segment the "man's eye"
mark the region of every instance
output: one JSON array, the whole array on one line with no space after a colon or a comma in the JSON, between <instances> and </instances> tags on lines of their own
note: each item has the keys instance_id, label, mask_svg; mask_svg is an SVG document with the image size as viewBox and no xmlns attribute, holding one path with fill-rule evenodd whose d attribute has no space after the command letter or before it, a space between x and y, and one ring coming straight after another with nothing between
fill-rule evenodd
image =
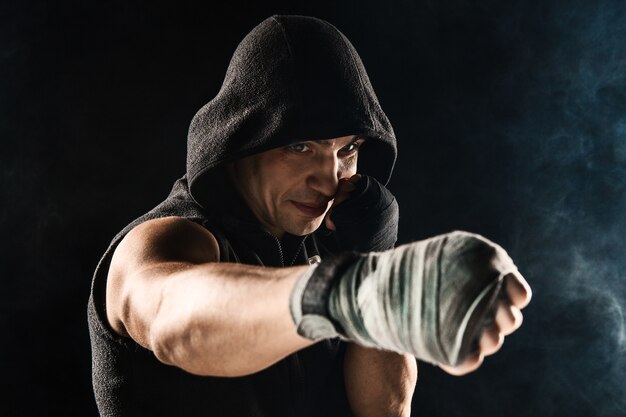
<instances>
[{"instance_id":1,"label":"man's eye","mask_svg":"<svg viewBox=\"0 0 626 417\"><path fill-rule=\"evenodd\" d=\"M289 145L286 147L290 150L297 153L303 153L309 150L310 149L308 145L305 143L296 143L298 144Z\"/></svg>"},{"instance_id":2,"label":"man's eye","mask_svg":"<svg viewBox=\"0 0 626 417\"><path fill-rule=\"evenodd\" d=\"M356 141L352 143L343 148L343 151L346 153L352 153L358 150L360 146L360 142Z\"/></svg>"}]
</instances>

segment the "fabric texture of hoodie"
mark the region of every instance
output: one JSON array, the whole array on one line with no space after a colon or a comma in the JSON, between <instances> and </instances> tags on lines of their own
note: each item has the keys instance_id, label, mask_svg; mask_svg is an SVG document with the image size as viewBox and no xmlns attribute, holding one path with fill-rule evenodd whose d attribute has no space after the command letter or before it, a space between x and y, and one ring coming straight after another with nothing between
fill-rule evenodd
<instances>
[{"instance_id":1,"label":"fabric texture of hoodie","mask_svg":"<svg viewBox=\"0 0 626 417\"><path fill-rule=\"evenodd\" d=\"M346 346L338 340L325 340L291 355L263 371L240 378L200 377L159 362L152 353L129 338L118 336L106 320L106 281L111 258L119 243L132 228L148 220L171 216L182 217L202 225L216 236L220 249L220 261L270 266L304 265L313 254L323 256L341 250L341 244L322 233L300 236L286 235L280 240L265 231L233 187L223 169L225 163L253 154L302 141L356 135L367 138L359 152L358 171L386 184L391 174L396 156L396 143L393 129L380 106L358 54L346 37L329 23L313 17L275 15L261 22L240 43L231 60L222 87L214 99L200 109L192 120L188 136L187 169L185 175L176 181L168 197L158 206L129 224L115 236L97 266L87 307L92 348L93 384L99 411L104 416L345 416L350 414L343 383L343 356Z\"/></svg>"}]
</instances>

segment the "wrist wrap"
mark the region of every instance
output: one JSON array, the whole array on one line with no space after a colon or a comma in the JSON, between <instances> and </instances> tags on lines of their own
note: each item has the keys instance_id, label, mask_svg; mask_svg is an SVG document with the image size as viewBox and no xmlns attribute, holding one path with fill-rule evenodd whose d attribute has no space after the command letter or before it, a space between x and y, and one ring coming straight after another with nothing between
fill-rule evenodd
<instances>
[{"instance_id":1,"label":"wrist wrap","mask_svg":"<svg viewBox=\"0 0 626 417\"><path fill-rule=\"evenodd\" d=\"M391 192L374 178L364 175L356 184L349 198L332 209L331 217L336 227L335 233L339 247L343 250L350 250L362 252L381 251L392 248L397 240L399 211L397 201Z\"/></svg>"}]
</instances>

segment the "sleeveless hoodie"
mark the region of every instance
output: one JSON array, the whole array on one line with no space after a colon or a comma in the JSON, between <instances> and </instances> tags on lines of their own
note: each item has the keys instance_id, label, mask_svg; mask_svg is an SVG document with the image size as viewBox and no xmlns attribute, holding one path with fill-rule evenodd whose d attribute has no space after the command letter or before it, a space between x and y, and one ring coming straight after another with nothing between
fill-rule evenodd
<instances>
[{"instance_id":1,"label":"sleeveless hoodie","mask_svg":"<svg viewBox=\"0 0 626 417\"><path fill-rule=\"evenodd\" d=\"M186 174L175 182L169 195L161 204L133 221L114 237L95 270L88 306L88 317L92 351L92 378L97 405L102 416L241 416L270 417L293 416L350 416L343 380L343 356L346 346L337 339L325 340L298 352L255 374L236 378L198 376L159 362L151 351L113 331L106 318L106 281L111 258L120 241L132 228L148 220L171 216L182 217L204 226L214 234L220 247L220 261L279 267L303 264L313 255L323 256L342 250L340 242L329 233L320 231L304 236L285 235L281 241L265 231L233 187L223 169L225 163L266 150L304 141L355 135L368 138L359 151L358 172L372 176L384 184L389 180L396 157L396 142L393 130L379 104L359 56L347 38L328 22L312 17L275 15L261 22L240 43L231 60L222 86L216 97L198 111L189 128Z\"/></svg>"}]
</instances>

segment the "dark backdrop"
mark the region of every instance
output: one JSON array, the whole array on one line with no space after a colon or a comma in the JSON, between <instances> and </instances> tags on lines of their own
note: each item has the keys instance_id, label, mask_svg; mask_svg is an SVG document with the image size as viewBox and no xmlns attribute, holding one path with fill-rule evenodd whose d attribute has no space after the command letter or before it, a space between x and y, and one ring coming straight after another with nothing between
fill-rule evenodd
<instances>
[{"instance_id":1,"label":"dark backdrop","mask_svg":"<svg viewBox=\"0 0 626 417\"><path fill-rule=\"evenodd\" d=\"M92 271L112 236L128 222L160 202L184 170L187 128L194 112L217 93L233 50L246 32L273 13L309 14L329 20L349 37L361 55L380 100L397 132L400 154L390 186L401 205L401 243L460 228L478 232L504 245L536 292L520 331L508 338L503 349L474 374L460 378L448 376L430 365L421 365L413 415L446 416L626 416L625 256L626 220L626 5L618 1L380 1L308 2L298 6L268 2L247 4L234 0L218 7L207 2L184 5L132 2L56 2L12 0L0 3L0 287L2 416L95 416L96 412L90 385L90 353L85 311Z\"/></svg>"}]
</instances>

